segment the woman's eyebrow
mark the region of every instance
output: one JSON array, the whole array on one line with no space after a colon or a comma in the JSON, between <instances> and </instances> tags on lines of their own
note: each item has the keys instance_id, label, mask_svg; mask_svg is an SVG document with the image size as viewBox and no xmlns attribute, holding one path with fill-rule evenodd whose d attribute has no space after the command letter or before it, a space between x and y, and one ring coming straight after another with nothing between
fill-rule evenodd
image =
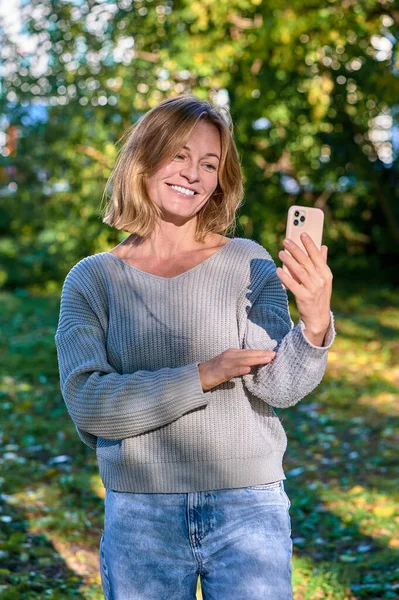
<instances>
[{"instance_id":1,"label":"woman's eyebrow","mask_svg":"<svg viewBox=\"0 0 399 600\"><path fill-rule=\"evenodd\" d=\"M213 153L207 153L203 156L213 156L217 158L219 161L220 159L220 158L217 154ZM183 148L184 149L189 150L190 152L191 148L185 145Z\"/></svg>"}]
</instances>

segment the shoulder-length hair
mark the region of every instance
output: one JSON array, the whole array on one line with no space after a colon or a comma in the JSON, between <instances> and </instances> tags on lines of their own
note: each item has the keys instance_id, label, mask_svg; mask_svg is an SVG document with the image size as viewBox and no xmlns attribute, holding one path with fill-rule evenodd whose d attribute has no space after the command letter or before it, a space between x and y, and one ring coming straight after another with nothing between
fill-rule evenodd
<instances>
[{"instance_id":1,"label":"shoulder-length hair","mask_svg":"<svg viewBox=\"0 0 399 600\"><path fill-rule=\"evenodd\" d=\"M162 102L144 115L122 137L125 141L106 185L103 198L106 202L105 210L102 212L103 222L115 228L135 234L144 239L150 236L161 217L161 209L149 198L146 187L146 177L151 175L163 164L173 159L185 144L197 122L201 119L214 125L219 131L221 142L221 158L218 171L218 184L215 191L197 215L195 239L202 243L209 232L226 233L234 230L236 213L243 200L242 173L233 137L233 126L227 110L218 108L207 102L190 95L182 95Z\"/></svg>"}]
</instances>

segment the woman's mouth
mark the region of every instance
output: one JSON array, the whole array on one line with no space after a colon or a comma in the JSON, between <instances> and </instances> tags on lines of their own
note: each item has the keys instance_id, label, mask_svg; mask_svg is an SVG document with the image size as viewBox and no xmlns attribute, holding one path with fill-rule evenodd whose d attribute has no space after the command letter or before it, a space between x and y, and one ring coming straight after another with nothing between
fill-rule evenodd
<instances>
[{"instance_id":1,"label":"woman's mouth","mask_svg":"<svg viewBox=\"0 0 399 600\"><path fill-rule=\"evenodd\" d=\"M183 195L188 196L193 196L197 194L195 191L185 187L173 184L167 184L168 186L176 192Z\"/></svg>"}]
</instances>

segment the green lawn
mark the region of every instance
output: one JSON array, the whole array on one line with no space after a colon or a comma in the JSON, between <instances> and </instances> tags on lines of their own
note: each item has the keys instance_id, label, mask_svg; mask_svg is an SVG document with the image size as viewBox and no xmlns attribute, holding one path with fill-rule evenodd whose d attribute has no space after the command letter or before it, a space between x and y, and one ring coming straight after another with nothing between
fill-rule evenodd
<instances>
[{"instance_id":1,"label":"green lawn","mask_svg":"<svg viewBox=\"0 0 399 600\"><path fill-rule=\"evenodd\" d=\"M350 294L335 293L334 302L338 337L331 351L327 374L322 385L295 408L278 412L290 439L285 461L287 477L286 488L292 502L291 512L294 547L294 599L299 600L399 598L399 476L398 467L399 415L398 394L399 372L399 297L386 289L368 290ZM34 296L22 292L18 294L0 293L1 360L0 378L0 600L47 599L102 599L97 562L97 551L102 524L104 490L98 477L94 454L79 441L62 401L59 389L54 336L58 313L58 298Z\"/></svg>"}]
</instances>

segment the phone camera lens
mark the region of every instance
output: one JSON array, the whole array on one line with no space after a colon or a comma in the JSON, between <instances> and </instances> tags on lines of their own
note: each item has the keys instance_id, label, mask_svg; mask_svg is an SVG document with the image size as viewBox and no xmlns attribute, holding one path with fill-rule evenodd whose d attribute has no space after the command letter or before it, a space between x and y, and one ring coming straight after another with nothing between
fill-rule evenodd
<instances>
[{"instance_id":1,"label":"phone camera lens","mask_svg":"<svg viewBox=\"0 0 399 600\"><path fill-rule=\"evenodd\" d=\"M295 217L298 217L299 215L299 211L295 211L294 214Z\"/></svg>"},{"instance_id":2,"label":"phone camera lens","mask_svg":"<svg viewBox=\"0 0 399 600\"><path fill-rule=\"evenodd\" d=\"M294 224L296 227L299 223L298 219L295 219L293 223L294 223Z\"/></svg>"},{"instance_id":3,"label":"phone camera lens","mask_svg":"<svg viewBox=\"0 0 399 600\"><path fill-rule=\"evenodd\" d=\"M305 221L305 217L303 216L301 216L300 219L301 222L304 222Z\"/></svg>"}]
</instances>

